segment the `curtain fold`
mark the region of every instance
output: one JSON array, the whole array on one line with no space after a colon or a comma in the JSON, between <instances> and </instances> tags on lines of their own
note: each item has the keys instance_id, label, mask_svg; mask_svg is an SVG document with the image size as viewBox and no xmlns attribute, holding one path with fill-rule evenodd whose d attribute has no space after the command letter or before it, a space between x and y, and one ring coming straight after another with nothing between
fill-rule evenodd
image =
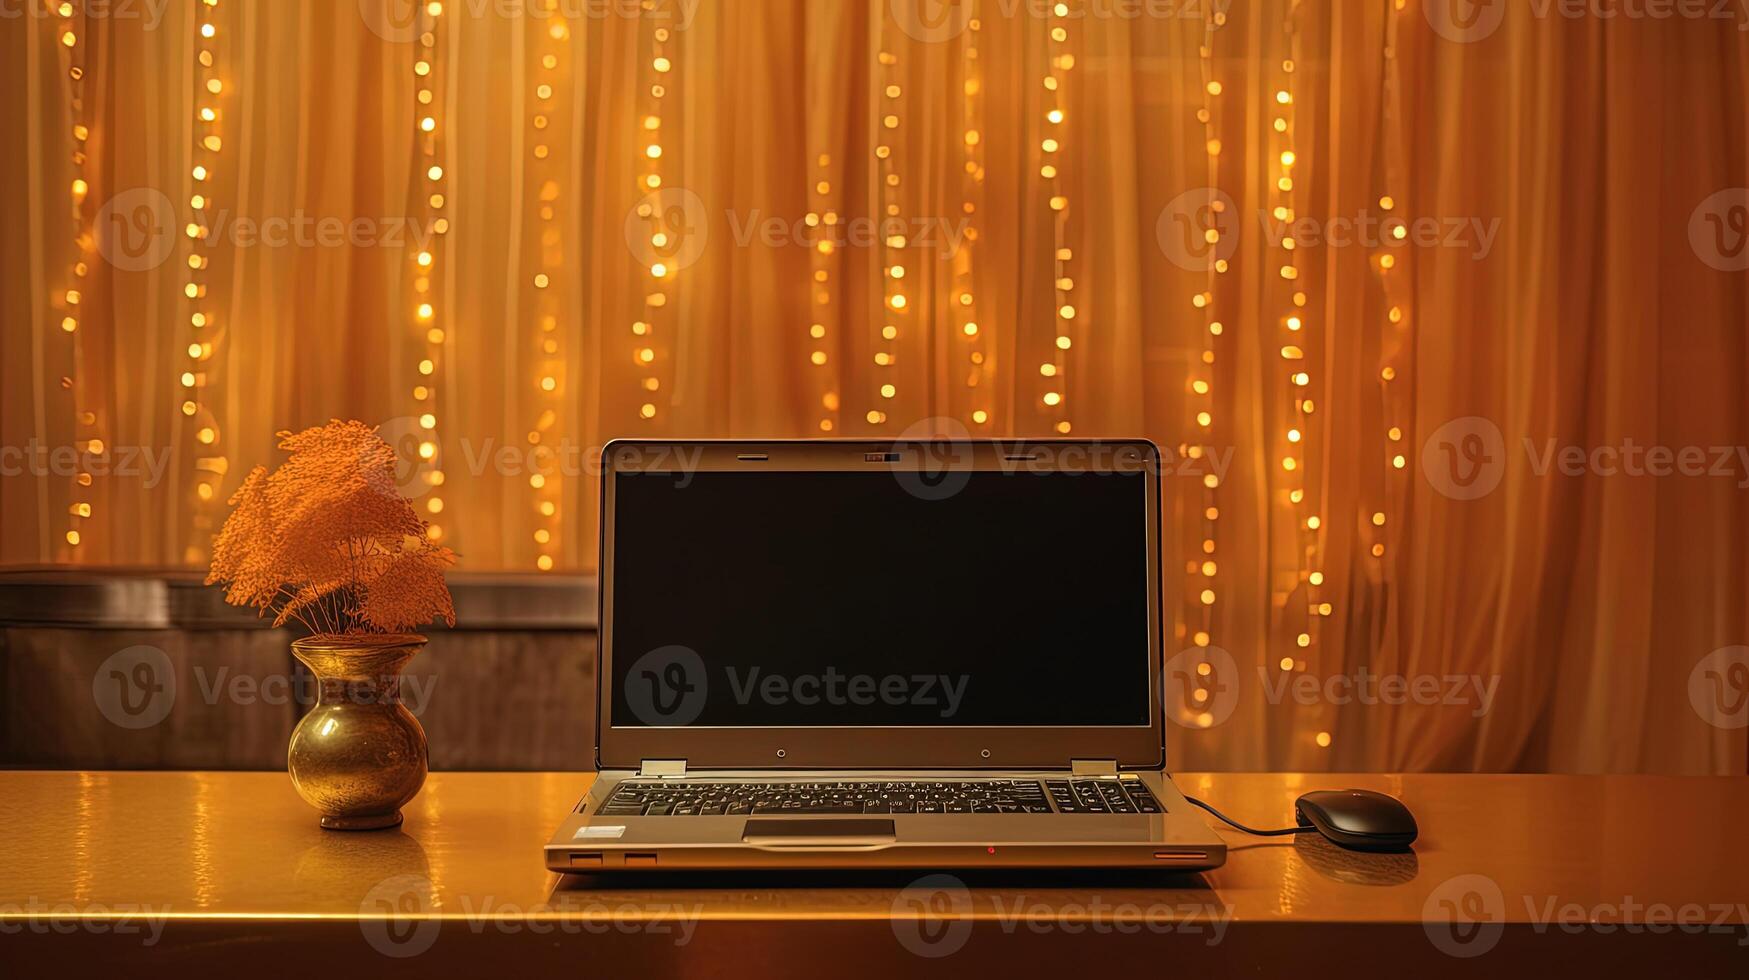
<instances>
[{"instance_id":1,"label":"curtain fold","mask_svg":"<svg viewBox=\"0 0 1749 980\"><path fill-rule=\"evenodd\" d=\"M197 0L176 1L126 17L45 9L2 20L0 282L0 563L148 567L199 565L241 475L274 459L274 432L351 416L378 423L408 458L406 486L472 571L593 570L598 448L613 437L986 435L1148 436L1170 452L1162 541L1168 655L1215 662L1226 676L1193 676L1170 736L1172 763L1192 768L1745 771L1745 730L1708 722L1704 657L1749 640L1747 539L1749 294L1742 268L1749 181L1749 38L1733 20L1570 17L1507 4L1497 26L1453 25L1448 4L1411 0L1145 5L912 0L652 0L636 5L451 0L436 14L403 0L221 0L202 39ZM1562 451L1699 448L1721 472L1662 476L1562 470ZM1392 706L1294 688L1373 676L1472 684L1458 696ZM1050 515L1040 515L1039 574L1055 574ZM193 252L207 256L198 303L183 295ZM76 285L78 330L62 329Z\"/></svg>"}]
</instances>

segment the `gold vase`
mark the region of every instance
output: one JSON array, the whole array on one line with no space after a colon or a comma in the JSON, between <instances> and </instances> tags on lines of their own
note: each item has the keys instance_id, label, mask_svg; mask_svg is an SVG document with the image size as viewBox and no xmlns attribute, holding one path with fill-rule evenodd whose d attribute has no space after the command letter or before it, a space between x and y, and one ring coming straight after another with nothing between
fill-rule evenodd
<instances>
[{"instance_id":1,"label":"gold vase","mask_svg":"<svg viewBox=\"0 0 1749 980\"><path fill-rule=\"evenodd\" d=\"M417 794L428 772L427 738L416 717L402 704L399 695L400 674L405 664L426 644L426 637L410 634L308 637L292 643L294 655L312 671L319 685L318 701L296 726L289 743L288 770L298 793L321 813L321 827L339 830L363 830L393 827L403 822L400 808Z\"/></svg>"}]
</instances>

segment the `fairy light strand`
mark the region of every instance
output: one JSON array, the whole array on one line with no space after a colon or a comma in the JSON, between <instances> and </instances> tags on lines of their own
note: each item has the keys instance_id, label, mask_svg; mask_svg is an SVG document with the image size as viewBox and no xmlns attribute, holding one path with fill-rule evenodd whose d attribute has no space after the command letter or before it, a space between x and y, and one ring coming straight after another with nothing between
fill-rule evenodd
<instances>
[{"instance_id":1,"label":"fairy light strand","mask_svg":"<svg viewBox=\"0 0 1749 980\"><path fill-rule=\"evenodd\" d=\"M1205 459L1210 449L1214 419L1216 344L1224 329L1216 305L1220 279L1229 269L1229 262L1220 255L1221 221L1212 219L1203 233L1210 260L1205 269L1203 290L1192 297L1192 305L1201 312L1205 326L1198 366L1192 368L1189 382L1198 442L1186 446L1185 453L1190 459ZM1218 500L1219 478L1212 470L1204 474L1200 528L1203 532L1197 552L1188 563L1195 596L1190 619L1199 625L1192 635L1194 645L1207 648L1212 642L1217 579L1216 533L1219 515ZM1220 183L1221 117L1219 97L1225 89L1217 76L1214 54L1217 32L1225 23L1225 12L1206 12L1199 54L1203 99L1196 115L1204 130L1211 217L1217 219L1225 201L1215 190ZM1202 722L1212 724L1212 717L1203 715ZM1206 662L1198 665L1199 672L1209 666Z\"/></svg>"},{"instance_id":2,"label":"fairy light strand","mask_svg":"<svg viewBox=\"0 0 1749 980\"><path fill-rule=\"evenodd\" d=\"M217 418L203 392L210 386L216 349L222 333L209 299L212 194L224 141L220 134L222 81L218 76L215 53L218 31L214 16L220 0L194 0L196 78L193 161L190 172L192 187L188 200L191 218L185 231L190 242L184 297L188 301L190 334L186 367L180 379L187 395L181 410L193 421L196 444L194 488L196 499L192 539L187 550L190 561L204 558L213 518L207 506L215 500L225 467Z\"/></svg>"},{"instance_id":3,"label":"fairy light strand","mask_svg":"<svg viewBox=\"0 0 1749 980\"><path fill-rule=\"evenodd\" d=\"M446 100L438 94L447 83L446 69L438 55L438 35L443 26L444 8L439 0L433 0L420 10L418 46L415 63L415 134L421 167L415 179L423 182L424 198L423 212L429 233L424 245L414 256L413 283L416 303L412 312L415 327L423 333L423 352L416 369L420 377L412 393L419 415L421 472L431 491L424 498L430 521L427 532L432 541L442 540L445 531L438 521L446 503L441 494L445 482L438 410L438 390L447 378L445 348L448 337L433 285L446 270L447 251L444 246L449 228L446 197L447 175L442 163L447 137L444 117Z\"/></svg>"},{"instance_id":4,"label":"fairy light strand","mask_svg":"<svg viewBox=\"0 0 1749 980\"><path fill-rule=\"evenodd\" d=\"M1307 499L1305 418L1309 378L1305 370L1306 321L1305 296L1298 288L1299 272L1296 241L1290 233L1279 236L1278 272L1282 287L1290 291L1289 304L1276 321L1282 331L1279 351L1285 373L1288 418L1284 428L1280 465L1295 516L1295 579L1292 589L1305 588L1307 539L1315 539L1321 523ZM1287 55L1280 63L1280 79L1270 97L1272 134L1270 166L1274 177L1270 192L1273 203L1272 217L1287 229L1295 219L1293 173L1297 159L1294 151L1293 72L1294 3L1284 10ZM1312 642L1311 625L1308 621L1295 636L1296 647L1304 651ZM1296 657L1283 656L1280 667L1289 672L1299 665Z\"/></svg>"},{"instance_id":5,"label":"fairy light strand","mask_svg":"<svg viewBox=\"0 0 1749 980\"><path fill-rule=\"evenodd\" d=\"M963 243L955 255L955 282L953 307L958 336L964 342L967 361L968 420L973 427L984 427L991 423L993 403L988 382L991 368L986 350L984 327L980 324L975 295L974 247L978 239L977 210L985 175L982 159L982 128L983 86L979 44L981 24L976 0L968 0L970 12L962 50L962 84L965 116L962 143L964 150L962 189L964 196L962 208L966 224Z\"/></svg>"},{"instance_id":6,"label":"fairy light strand","mask_svg":"<svg viewBox=\"0 0 1749 980\"><path fill-rule=\"evenodd\" d=\"M1041 398L1048 418L1055 416L1054 429L1058 434L1070 434L1067 376L1069 352L1074 342L1072 335L1078 313L1072 295L1074 283L1069 271L1073 253L1067 242L1069 207L1060 165L1066 128L1067 102L1064 83L1076 60L1069 50L1068 24L1071 11L1069 4L1060 0L1053 4L1047 24L1049 70L1042 83L1047 91L1044 134L1040 142L1042 161L1039 174L1046 184L1053 231L1053 290L1054 342L1049 358L1038 367L1046 388Z\"/></svg>"},{"instance_id":7,"label":"fairy light strand","mask_svg":"<svg viewBox=\"0 0 1749 980\"><path fill-rule=\"evenodd\" d=\"M804 219L811 238L809 295L813 317L808 329L809 364L817 371L825 373L820 386L820 410L816 428L822 433L831 433L837 428L840 399L836 378L828 349L837 322L832 307L832 274L840 260L833 235L840 216L835 208L830 154L822 152L815 157L816 173L810 188L810 196L814 203Z\"/></svg>"},{"instance_id":8,"label":"fairy light strand","mask_svg":"<svg viewBox=\"0 0 1749 980\"><path fill-rule=\"evenodd\" d=\"M80 38L85 25L85 9L71 0L63 0L52 7L59 20L57 43L67 80L68 113L73 177L69 185L74 254L62 300L60 327L68 338L67 373L59 380L72 405L74 442L93 456L102 456L105 447L95 428L96 416L82 405L83 346L80 334L80 306L85 297L93 239L87 205L90 189L87 177L87 146L90 134L85 98L85 63L88 51ZM73 475L64 540L69 548L77 549L83 540L81 525L92 517L94 507L88 494L93 482L92 473L81 467Z\"/></svg>"},{"instance_id":9,"label":"fairy light strand","mask_svg":"<svg viewBox=\"0 0 1749 980\"><path fill-rule=\"evenodd\" d=\"M879 181L880 219L880 249L883 292L879 337L872 354L877 391L865 418L872 425L883 425L890 417L883 406L897 396L897 388L891 379L897 356L895 342L900 338L902 326L908 325L911 302L903 282L908 273L905 255L909 243L896 219L901 215L901 178L896 163L895 147L902 138L903 86L899 83L898 56L883 46L876 59L881 67L882 86L879 93L877 118L876 173ZM884 41L885 23L880 31Z\"/></svg>"},{"instance_id":10,"label":"fairy light strand","mask_svg":"<svg viewBox=\"0 0 1749 980\"><path fill-rule=\"evenodd\" d=\"M562 222L557 221L563 169L552 162L551 123L558 110L555 101L563 93L561 59L570 35L567 22L557 9L557 0L541 0L535 12L543 17L534 90L534 110L529 122L534 131L529 168L533 176L538 222L536 271L532 279L538 368L536 385L539 412L526 438L544 465L536 467L542 481L531 486L536 526L532 534L536 549L535 566L541 573L553 570L560 552L561 492L560 475L547 445L560 415L565 363L559 343L560 295L556 280L564 261Z\"/></svg>"},{"instance_id":11,"label":"fairy light strand","mask_svg":"<svg viewBox=\"0 0 1749 980\"><path fill-rule=\"evenodd\" d=\"M667 229L658 194L663 185L664 151L661 134L665 121L664 108L670 82L674 75L677 44L672 44L672 34L667 26L655 26L651 32L650 56L640 69L647 67L651 73L646 92L645 111L639 116L637 147L642 171L638 184L646 196L640 208L647 211L653 259L646 271L641 316L632 323L634 363L643 371L640 383L644 398L637 411L640 419L653 422L658 416L657 393L663 389L658 366L658 320L669 305L676 271L668 262L677 243L670 236L685 233L685 229ZM660 321L665 328L673 318Z\"/></svg>"},{"instance_id":12,"label":"fairy light strand","mask_svg":"<svg viewBox=\"0 0 1749 980\"><path fill-rule=\"evenodd\" d=\"M1310 493L1310 422L1315 410L1308 359L1313 333L1307 294L1301 285L1297 243L1290 233L1280 237L1281 250L1279 273L1285 288L1291 291L1287 309L1279 321L1282 327L1280 353L1285 365L1290 416L1281 463L1295 515L1295 579L1289 593L1300 592L1304 600L1302 624L1294 639L1299 656L1283 655L1279 666L1285 672L1306 670L1306 657L1320 638L1320 618L1332 611L1329 603L1318 598L1324 575L1318 566L1324 524ZM1299 161L1295 150L1296 114L1295 80L1300 56L1299 0L1290 0L1285 12L1286 55L1280 63L1281 81L1273 96L1274 115L1270 125L1276 137L1275 219L1288 228L1297 218L1295 168ZM1332 738L1327 731L1319 731L1314 738L1319 747L1328 747Z\"/></svg>"},{"instance_id":13,"label":"fairy light strand","mask_svg":"<svg viewBox=\"0 0 1749 980\"><path fill-rule=\"evenodd\" d=\"M1388 354L1380 369L1381 401L1387 425L1386 434L1387 478L1393 470L1401 474L1407 465L1400 401L1392 397L1392 381L1397 377L1392 355L1400 355L1408 341L1408 322L1397 288L1397 277L1390 274L1395 261L1387 262L1388 252L1375 260L1385 301L1387 342L1380 346ZM1379 209L1388 216L1385 226L1391 239L1400 242L1407 234L1406 227L1393 215L1399 205L1391 193L1400 181L1398 147L1401 119L1401 83L1398 58L1399 16L1406 0L1386 0L1384 132L1384 188L1378 200ZM1370 521L1377 538L1369 549L1373 557L1382 559L1386 550L1387 506L1381 502L1380 509L1372 513ZM1389 500L1391 493L1388 484L1382 498Z\"/></svg>"}]
</instances>

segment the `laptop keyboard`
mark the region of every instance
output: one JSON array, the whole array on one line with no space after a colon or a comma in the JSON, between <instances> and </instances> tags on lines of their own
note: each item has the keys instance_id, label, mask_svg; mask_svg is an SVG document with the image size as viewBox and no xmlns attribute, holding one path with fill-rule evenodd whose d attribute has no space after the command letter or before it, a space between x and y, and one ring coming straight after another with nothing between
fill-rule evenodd
<instances>
[{"instance_id":1,"label":"laptop keyboard","mask_svg":"<svg viewBox=\"0 0 1749 980\"><path fill-rule=\"evenodd\" d=\"M1037 779L942 781L713 782L689 780L623 782L596 813L601 816L917 813L1161 813L1160 804L1138 780L1100 779Z\"/></svg>"}]
</instances>

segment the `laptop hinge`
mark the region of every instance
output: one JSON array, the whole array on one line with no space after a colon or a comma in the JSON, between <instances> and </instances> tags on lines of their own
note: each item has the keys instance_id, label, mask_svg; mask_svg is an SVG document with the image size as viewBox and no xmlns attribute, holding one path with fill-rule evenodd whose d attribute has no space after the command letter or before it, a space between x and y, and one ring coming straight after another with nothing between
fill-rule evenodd
<instances>
[{"instance_id":1,"label":"laptop hinge","mask_svg":"<svg viewBox=\"0 0 1749 980\"><path fill-rule=\"evenodd\" d=\"M1076 776L1092 777L1097 776L1118 776L1118 769L1116 760L1110 759L1091 760L1087 759L1072 759L1071 764L1071 775Z\"/></svg>"},{"instance_id":2,"label":"laptop hinge","mask_svg":"<svg viewBox=\"0 0 1749 980\"><path fill-rule=\"evenodd\" d=\"M638 773L639 777L682 777L686 775L686 759L645 759L641 761Z\"/></svg>"}]
</instances>

